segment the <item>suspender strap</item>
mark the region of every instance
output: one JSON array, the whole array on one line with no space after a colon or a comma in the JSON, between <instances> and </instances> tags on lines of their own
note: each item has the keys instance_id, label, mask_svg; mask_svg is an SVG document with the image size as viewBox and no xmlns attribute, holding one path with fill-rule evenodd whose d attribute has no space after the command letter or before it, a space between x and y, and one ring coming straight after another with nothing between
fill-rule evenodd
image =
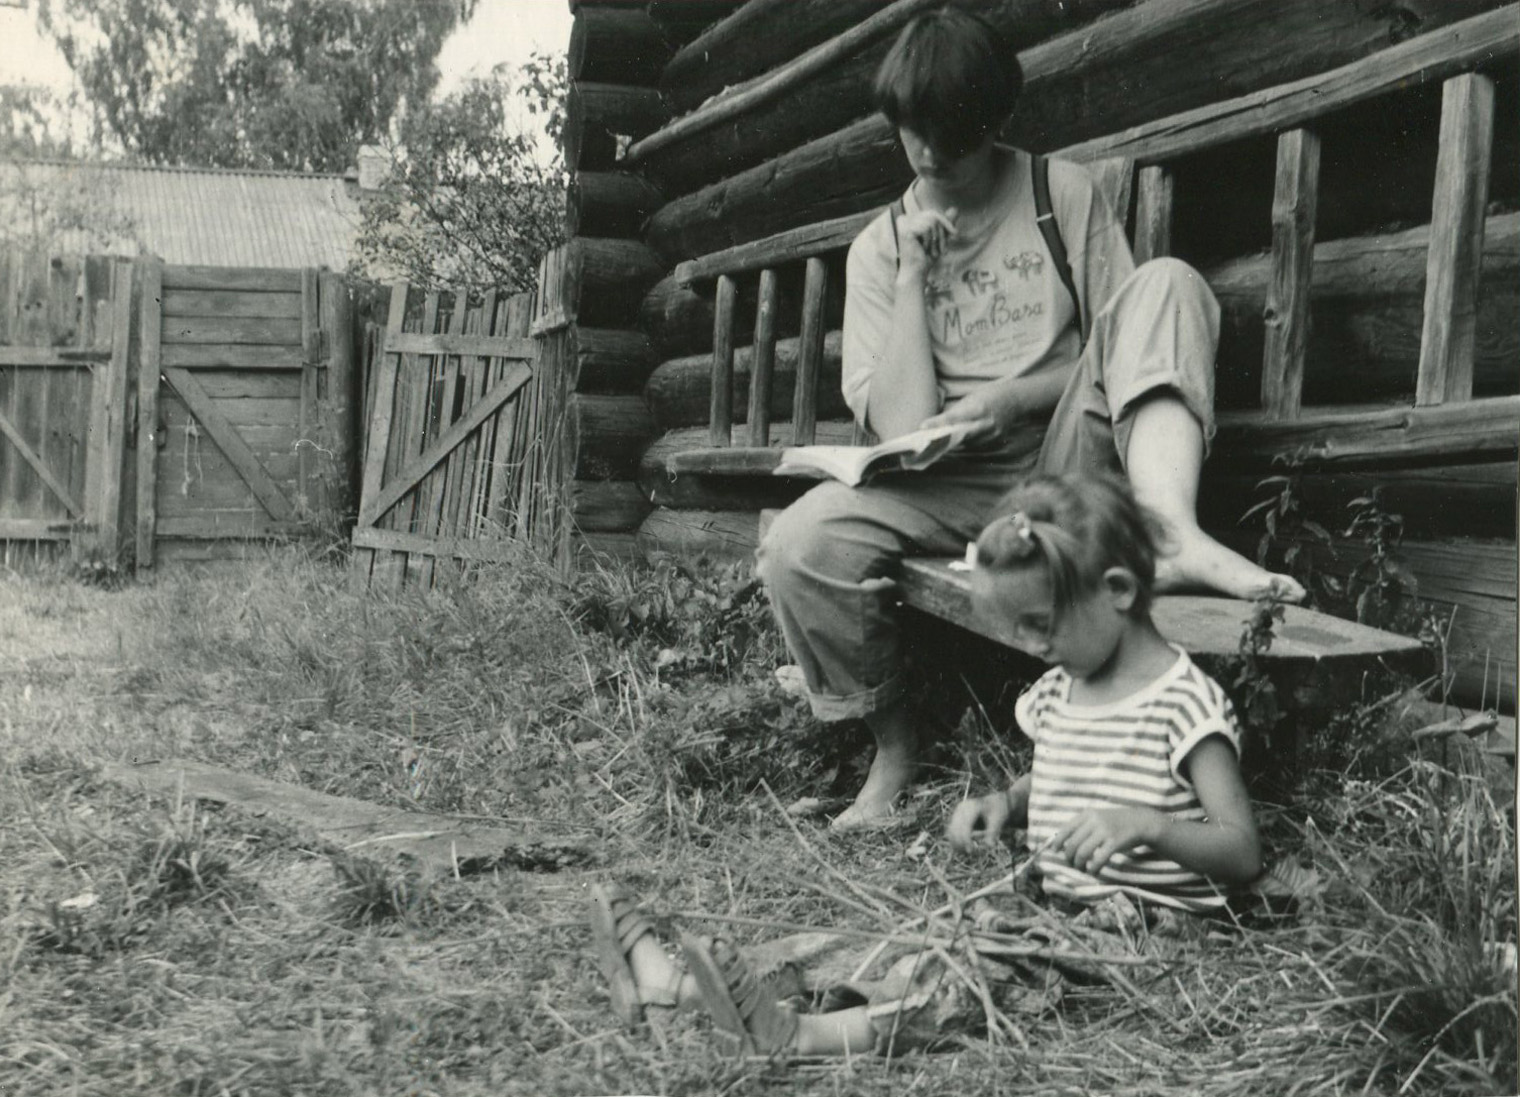
<instances>
[{"instance_id":1,"label":"suspender strap","mask_svg":"<svg viewBox=\"0 0 1520 1097\"><path fill-rule=\"evenodd\" d=\"M1056 272L1070 295L1077 313L1081 343L1085 346L1087 335L1087 326L1058 222L1053 211L1049 186L1049 162L1044 156L1031 155L1031 170L1037 223L1052 257Z\"/></svg>"},{"instance_id":2,"label":"suspender strap","mask_svg":"<svg viewBox=\"0 0 1520 1097\"><path fill-rule=\"evenodd\" d=\"M899 218L905 214L905 205L903 200L900 196L890 207L890 221L894 245L894 255L897 256L896 263L900 267L900 244L897 225Z\"/></svg>"}]
</instances>

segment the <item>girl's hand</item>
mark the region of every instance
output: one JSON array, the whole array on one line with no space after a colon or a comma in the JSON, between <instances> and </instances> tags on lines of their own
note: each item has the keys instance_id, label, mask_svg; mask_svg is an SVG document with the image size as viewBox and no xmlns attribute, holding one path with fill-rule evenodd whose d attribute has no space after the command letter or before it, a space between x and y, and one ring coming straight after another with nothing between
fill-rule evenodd
<instances>
[{"instance_id":1,"label":"girl's hand","mask_svg":"<svg viewBox=\"0 0 1520 1097\"><path fill-rule=\"evenodd\" d=\"M1011 817L1012 810L1007 793L1000 791L962 801L954 811L947 827L947 836L953 848L965 852L972 850L979 834L987 847L995 848L1000 839L1001 833Z\"/></svg>"},{"instance_id":2,"label":"girl's hand","mask_svg":"<svg viewBox=\"0 0 1520 1097\"><path fill-rule=\"evenodd\" d=\"M943 212L937 210L923 209L899 217L896 224L899 256L899 277L911 277L921 279L940 257L955 233L956 210L951 208Z\"/></svg>"},{"instance_id":3,"label":"girl's hand","mask_svg":"<svg viewBox=\"0 0 1520 1097\"><path fill-rule=\"evenodd\" d=\"M1018 419L1016 410L1006 398L1006 394L990 385L984 385L946 407L943 411L923 421L920 425L920 430L958 423L980 423L979 429L967 439L968 443L975 444L1006 436Z\"/></svg>"},{"instance_id":4,"label":"girl's hand","mask_svg":"<svg viewBox=\"0 0 1520 1097\"><path fill-rule=\"evenodd\" d=\"M1155 846L1160 832L1167 826L1166 817L1154 810L1142 808L1116 808L1090 811L1071 822L1051 840L1050 851L1053 855L1061 857L1074 868L1097 877L1115 853L1126 852L1140 845Z\"/></svg>"}]
</instances>

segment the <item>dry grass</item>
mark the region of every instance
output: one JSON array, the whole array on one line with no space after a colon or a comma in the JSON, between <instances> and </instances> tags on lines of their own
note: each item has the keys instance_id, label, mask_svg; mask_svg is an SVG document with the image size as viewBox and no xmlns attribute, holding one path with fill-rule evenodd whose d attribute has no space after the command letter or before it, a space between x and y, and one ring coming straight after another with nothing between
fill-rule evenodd
<instances>
[{"instance_id":1,"label":"dry grass","mask_svg":"<svg viewBox=\"0 0 1520 1097\"><path fill-rule=\"evenodd\" d=\"M1296 917L1229 934L1171 964L1126 966L1120 980L1084 988L1050 1017L1006 1019L938 1054L796 1065L734 1061L699 1017L632 1034L619 1031L591 955L582 909L588 880L614 874L648 897L659 919L758 940L790 926L896 929L1008 873L1006 858L952 858L937 835L965 785L1012 763L980 715L944 736L940 770L918 796L916 829L846 839L786 818L779 804L846 791L860 734L822 730L769 680L781 652L754 590L732 574L606 570L567 585L529 559L434 594L384 599L349 590L342 574L289 553L270 553L229 574L170 575L111 591L78 586L63 575L0 580L0 1094L450 1094L740 1093L1493 1094L1515 1092L1516 986L1498 947L1516 941L1514 804L1496 801L1471 756L1317 779L1314 796L1263 812L1270 844L1316 877ZM185 756L383 803L533 823L547 832L593 836L599 868L430 880L335 854L298 828L192 804L148 799L98 781L101 760ZM946 913L930 920L939 941L963 940L965 928Z\"/></svg>"}]
</instances>

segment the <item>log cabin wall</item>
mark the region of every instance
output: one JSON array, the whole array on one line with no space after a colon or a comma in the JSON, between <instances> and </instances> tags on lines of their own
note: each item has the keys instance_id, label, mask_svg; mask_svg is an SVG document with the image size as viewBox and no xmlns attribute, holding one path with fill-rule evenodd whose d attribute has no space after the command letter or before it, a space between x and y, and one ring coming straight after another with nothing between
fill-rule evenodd
<instances>
[{"instance_id":1,"label":"log cabin wall","mask_svg":"<svg viewBox=\"0 0 1520 1097\"><path fill-rule=\"evenodd\" d=\"M647 341L645 396L647 421L613 404L583 407L582 431L606 430L611 447L644 431L659 435L638 460L638 499L628 488L626 464L603 465L577 485L584 530L623 547L636 528L638 545L741 557L754 546L757 510L785 503L807 485L762 477L670 476L669 455L707 445L714 330L713 286L677 278L675 266L805 227L867 213L893 199L911 177L887 123L870 111L868 78L902 24L936 0L748 0L699 30L660 26L655 4L581 2L576 11L583 60L571 48L579 142L569 221L592 240L618 239L643 245L636 274L586 244L590 264L608 263L602 282L644 287L635 316L620 310L614 329ZM1005 137L1022 148L1078 153L1132 127L1326 73L1506 6L1498 0L1416 0L1396 6L1334 0L988 0L980 8L1019 48L1027 88ZM1320 160L1315 231L1308 236L1312 307L1298 400L1307 408L1411 404L1416 396L1444 79L1423 77L1315 123ZM1426 598L1459 610L1452 641L1468 696L1514 684L1515 453L1453 444L1443 453L1306 465L1300 489L1312 516L1339 533L1350 502L1374 485L1406 521L1407 552ZM1261 400L1278 148L1276 131L1217 142L1169 162L1164 177L1176 221L1147 236L1149 191L1126 202L1144 253L1180 255L1205 272L1224 306L1218 394L1222 413L1249 419ZM1520 391L1520 212L1520 130L1495 126L1473 334L1473 396L1503 396ZM1253 442L1246 428L1231 438L1208 471L1200 511L1210 528L1250 547L1257 536L1236 524L1285 445ZM838 383L843 251L828 253L818 441L849 440ZM784 445L795 374L801 271L780 270L772 416ZM733 418L745 418L756 303L755 277L739 276L735 300ZM1514 57L1491 64L1497 118L1512 119L1520 100ZM616 81L592 68L599 21L609 27L621 27ZM1334 430L1304 442L1336 454ZM640 12L663 33L663 45L637 23ZM642 41L640 63L625 56Z\"/></svg>"}]
</instances>

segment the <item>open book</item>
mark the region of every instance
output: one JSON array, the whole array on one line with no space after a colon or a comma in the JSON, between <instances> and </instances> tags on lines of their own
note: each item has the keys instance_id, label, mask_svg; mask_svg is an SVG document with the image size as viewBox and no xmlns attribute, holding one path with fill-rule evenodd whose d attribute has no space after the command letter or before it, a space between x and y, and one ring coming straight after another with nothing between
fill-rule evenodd
<instances>
[{"instance_id":1,"label":"open book","mask_svg":"<svg viewBox=\"0 0 1520 1097\"><path fill-rule=\"evenodd\" d=\"M915 431L874 446L819 445L784 448L775 475L788 475L809 472L819 473L853 486L878 473L886 471L925 469L985 429L985 421L948 424Z\"/></svg>"}]
</instances>

